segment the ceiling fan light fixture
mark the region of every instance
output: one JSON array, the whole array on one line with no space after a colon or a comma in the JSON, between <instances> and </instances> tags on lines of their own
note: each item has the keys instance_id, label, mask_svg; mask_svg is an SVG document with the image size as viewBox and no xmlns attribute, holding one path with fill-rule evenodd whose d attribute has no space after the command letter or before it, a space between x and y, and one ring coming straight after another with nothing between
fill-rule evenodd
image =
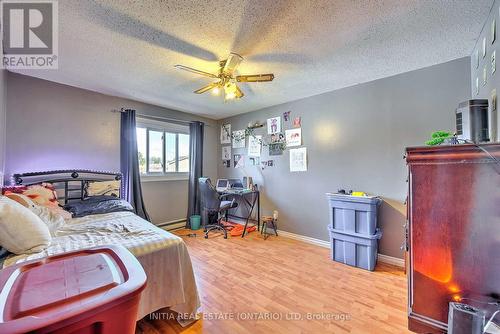
<instances>
[{"instance_id":1,"label":"ceiling fan light fixture","mask_svg":"<svg viewBox=\"0 0 500 334\"><path fill-rule=\"evenodd\" d=\"M219 71L217 75L182 65L175 65L176 68L210 78L219 79L194 91L195 94L201 94L210 91L212 95L219 95L223 89L224 101L236 99L240 99L245 96L244 92L238 87L237 82L244 82L248 83L259 82L268 82L274 80L274 74L270 73L266 74L261 74L241 75L235 76L236 69L243 59L241 56L235 53L230 53L228 58L219 62Z\"/></svg>"}]
</instances>

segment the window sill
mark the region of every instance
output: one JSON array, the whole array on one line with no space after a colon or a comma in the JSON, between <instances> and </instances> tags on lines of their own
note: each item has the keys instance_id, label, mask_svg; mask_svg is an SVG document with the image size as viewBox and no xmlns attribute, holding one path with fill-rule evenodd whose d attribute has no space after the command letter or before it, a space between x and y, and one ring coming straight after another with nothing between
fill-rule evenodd
<instances>
[{"instance_id":1,"label":"window sill","mask_svg":"<svg viewBox=\"0 0 500 334\"><path fill-rule=\"evenodd\" d=\"M184 173L186 174L174 175L141 175L140 179L141 183L156 182L178 181L185 181L189 180L189 176L188 173Z\"/></svg>"}]
</instances>

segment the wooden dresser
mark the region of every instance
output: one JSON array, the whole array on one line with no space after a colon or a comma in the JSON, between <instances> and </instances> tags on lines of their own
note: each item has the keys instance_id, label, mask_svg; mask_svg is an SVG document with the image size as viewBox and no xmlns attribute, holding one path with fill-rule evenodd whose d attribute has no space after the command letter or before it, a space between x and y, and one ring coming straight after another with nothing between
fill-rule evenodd
<instances>
[{"instance_id":1,"label":"wooden dresser","mask_svg":"<svg viewBox=\"0 0 500 334\"><path fill-rule=\"evenodd\" d=\"M407 266L409 311L408 320L409 329L418 333L445 333L447 328L448 302L462 298L471 298L487 301L495 300L500 294L500 165L496 164L489 156L474 145L458 145L454 146L420 147L406 149L406 157L409 170L409 188L407 236L408 257ZM481 145L496 158L500 160L500 144ZM463 299L464 304L469 302Z\"/></svg>"}]
</instances>

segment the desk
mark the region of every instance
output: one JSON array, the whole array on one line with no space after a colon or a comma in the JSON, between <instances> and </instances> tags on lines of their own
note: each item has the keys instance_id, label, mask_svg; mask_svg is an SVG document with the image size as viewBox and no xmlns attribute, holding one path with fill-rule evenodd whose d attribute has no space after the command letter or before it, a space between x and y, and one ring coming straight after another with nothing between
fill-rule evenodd
<instances>
[{"instance_id":1,"label":"desk","mask_svg":"<svg viewBox=\"0 0 500 334\"><path fill-rule=\"evenodd\" d=\"M257 190L248 190L246 189L242 190L231 189L221 192L221 194L227 195L228 198L233 197L237 197L243 200L238 203L244 203L245 207L248 212L248 216L239 216L232 214L227 214L228 218L229 217L237 218L245 220L245 224L243 234L242 232L242 237L246 236L245 235L247 226L249 221L253 221L257 223L257 229L260 230L260 192ZM257 219L252 219L252 213L256 205L257 207Z\"/></svg>"}]
</instances>

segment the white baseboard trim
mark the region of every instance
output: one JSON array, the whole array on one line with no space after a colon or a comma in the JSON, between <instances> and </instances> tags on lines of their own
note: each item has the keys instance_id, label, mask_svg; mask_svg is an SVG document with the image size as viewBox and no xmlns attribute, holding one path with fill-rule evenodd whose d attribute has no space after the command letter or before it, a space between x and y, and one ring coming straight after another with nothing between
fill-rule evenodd
<instances>
[{"instance_id":1,"label":"white baseboard trim","mask_svg":"<svg viewBox=\"0 0 500 334\"><path fill-rule=\"evenodd\" d=\"M289 232L281 230L278 230L278 235L281 236L292 239L302 241L307 243L312 244L325 248L330 248L330 242L314 238L296 234Z\"/></svg>"},{"instance_id":2,"label":"white baseboard trim","mask_svg":"<svg viewBox=\"0 0 500 334\"><path fill-rule=\"evenodd\" d=\"M403 268L405 267L405 263L404 259L402 259L386 255L382 254L378 254L378 261L388 264L396 266Z\"/></svg>"},{"instance_id":3,"label":"white baseboard trim","mask_svg":"<svg viewBox=\"0 0 500 334\"><path fill-rule=\"evenodd\" d=\"M281 236L292 239L297 240L311 244L313 244L321 247L330 249L330 242L314 238L296 234L289 232L278 230L278 235ZM404 268L404 260L402 259L382 254L378 254L378 261L388 264Z\"/></svg>"}]
</instances>

